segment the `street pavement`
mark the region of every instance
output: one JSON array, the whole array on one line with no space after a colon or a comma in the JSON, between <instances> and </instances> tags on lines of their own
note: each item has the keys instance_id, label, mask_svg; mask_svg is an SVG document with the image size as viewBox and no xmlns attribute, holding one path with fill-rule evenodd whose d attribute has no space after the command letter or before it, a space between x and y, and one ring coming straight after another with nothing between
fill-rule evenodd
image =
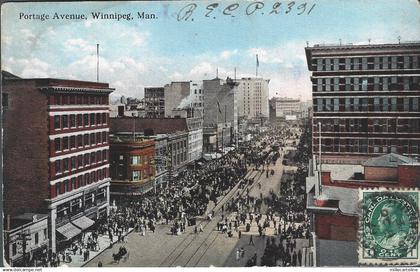
<instances>
[{"instance_id":1,"label":"street pavement","mask_svg":"<svg viewBox=\"0 0 420 272\"><path fill-rule=\"evenodd\" d=\"M148 231L144 237L136 232L129 233L123 244L116 243L112 249L107 249L85 265L89 267L96 267L100 260L105 267L174 267L178 266L187 267L207 267L211 265L222 267L243 267L249 258L257 252L257 265L261 264L260 260L265 248L266 238L258 237L258 229L254 219L250 232L244 232L244 226L240 226L242 237L238 240L238 233L233 230L233 237L229 237L217 230L216 226L221 218L221 205L227 202L239 189L236 185L226 196L219 198L216 208L211 201L206 214L214 208L216 213L214 220L208 221L203 218L196 223L203 225L203 232L194 233L194 226L187 227L186 232L178 236L170 234L169 225L158 225L154 233ZM270 190L279 191L282 174L287 167L283 166L281 156L273 167L272 163L269 167L276 172L268 177L260 171L251 171L247 174L256 178L250 190L250 196L259 197L261 192L264 197L269 195ZM117 252L120 245L126 246L130 257L117 263L113 261L112 254ZM236 251L237 247L244 247L244 258L236 259ZM306 239L297 239L297 250L308 245ZM274 229L272 225L265 231L268 237L274 235ZM254 245L249 245L249 235L253 235ZM228 215L234 219L235 213ZM261 182L261 189L257 186Z\"/></svg>"}]
</instances>

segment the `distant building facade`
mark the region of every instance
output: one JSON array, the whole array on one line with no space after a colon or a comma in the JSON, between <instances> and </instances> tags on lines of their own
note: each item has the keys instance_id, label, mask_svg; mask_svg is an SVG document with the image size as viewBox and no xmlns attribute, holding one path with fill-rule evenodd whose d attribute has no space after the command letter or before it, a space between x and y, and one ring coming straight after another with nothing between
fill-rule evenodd
<instances>
[{"instance_id":1,"label":"distant building facade","mask_svg":"<svg viewBox=\"0 0 420 272\"><path fill-rule=\"evenodd\" d=\"M148 118L163 118L165 115L165 88L163 87L147 87L145 88L144 89L144 99L145 117Z\"/></svg>"},{"instance_id":2,"label":"distant building facade","mask_svg":"<svg viewBox=\"0 0 420 272\"><path fill-rule=\"evenodd\" d=\"M173 111L183 106L187 107L188 105L187 99L190 95L190 82L188 81L182 81L180 82L172 82L169 84L165 85L165 117L175 117L175 115ZM186 103L184 104L186 105L181 105L182 102Z\"/></svg>"},{"instance_id":3,"label":"distant building facade","mask_svg":"<svg viewBox=\"0 0 420 272\"><path fill-rule=\"evenodd\" d=\"M277 98L275 101L276 113L276 117L280 118L291 119L300 119L301 115L301 102L299 99L289 98L284 97L282 98Z\"/></svg>"},{"instance_id":4,"label":"distant building facade","mask_svg":"<svg viewBox=\"0 0 420 272\"><path fill-rule=\"evenodd\" d=\"M269 118L269 81L271 80L260 78L242 78L235 81L239 83L238 90L237 99L238 107L238 117L245 117L248 119L252 119Z\"/></svg>"},{"instance_id":5,"label":"distant building facade","mask_svg":"<svg viewBox=\"0 0 420 272\"><path fill-rule=\"evenodd\" d=\"M223 80L215 77L215 79L203 81L204 103L204 120L203 127L205 128L203 131L203 137L205 142L212 142L211 135L216 134L216 131L221 131L221 124L228 123L229 131L225 131L231 138L224 144L230 144L236 139L238 131L238 119L237 96L237 89L238 83L229 78Z\"/></svg>"}]
</instances>

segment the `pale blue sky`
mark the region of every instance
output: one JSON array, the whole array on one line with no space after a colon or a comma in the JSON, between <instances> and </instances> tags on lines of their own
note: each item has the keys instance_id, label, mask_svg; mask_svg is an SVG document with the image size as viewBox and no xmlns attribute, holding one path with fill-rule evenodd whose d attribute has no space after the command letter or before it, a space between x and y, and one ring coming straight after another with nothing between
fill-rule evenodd
<instances>
[{"instance_id":1,"label":"pale blue sky","mask_svg":"<svg viewBox=\"0 0 420 272\"><path fill-rule=\"evenodd\" d=\"M316 43L338 43L339 39L344 43L367 43L368 39L373 43L395 43L400 35L402 41L420 40L420 5L418 0L320 0L308 2L305 14L297 15L296 7L305 1L297 1L290 14L284 14L287 1L282 1L281 14L269 14L275 1L264 1L265 7L249 16L245 15L249 1L239 1L239 8L233 12L235 17L223 15L223 9L235 1L223 1L209 18L205 18L206 6L217 1L201 1L191 16L195 21L177 21L177 15L180 9L190 2L131 2L31 3L10 3L2 6L2 68L23 77L49 77L70 78L96 81L96 44L100 43L100 80L116 88L116 93L131 96L142 97L144 86L161 86L173 80L193 80L214 78L218 67L220 77L233 76L233 71L236 66L238 77L255 75L255 54L259 53L259 75L270 79L270 97L278 93L283 96L310 98L310 82L305 60L304 49L307 40L311 46ZM91 20L91 12L97 11L112 13L132 13L135 17L138 11L155 13L159 19L147 21L134 19L130 21ZM71 21L61 20L19 20L19 14L49 14L51 18L55 12L62 14L87 14L88 20ZM315 3L316 5L308 16L306 12Z\"/></svg>"}]
</instances>

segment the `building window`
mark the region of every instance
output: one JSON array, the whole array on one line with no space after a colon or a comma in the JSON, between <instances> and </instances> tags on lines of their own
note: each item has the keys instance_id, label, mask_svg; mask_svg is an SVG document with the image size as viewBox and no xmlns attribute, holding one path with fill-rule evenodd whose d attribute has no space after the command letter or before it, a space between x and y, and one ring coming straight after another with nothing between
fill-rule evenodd
<instances>
[{"instance_id":1,"label":"building window","mask_svg":"<svg viewBox=\"0 0 420 272\"><path fill-rule=\"evenodd\" d=\"M68 150L69 148L69 139L68 137L64 137L63 140L63 150Z\"/></svg>"},{"instance_id":2,"label":"building window","mask_svg":"<svg viewBox=\"0 0 420 272\"><path fill-rule=\"evenodd\" d=\"M62 192L61 187L61 183L57 183L55 184L56 188L55 186L56 190L56 194L57 196L61 194Z\"/></svg>"},{"instance_id":3,"label":"building window","mask_svg":"<svg viewBox=\"0 0 420 272\"><path fill-rule=\"evenodd\" d=\"M89 134L85 134L84 137L84 144L85 146L89 145Z\"/></svg>"},{"instance_id":4,"label":"building window","mask_svg":"<svg viewBox=\"0 0 420 272\"><path fill-rule=\"evenodd\" d=\"M97 113L96 116L96 121L97 125L101 124L102 123L101 116L102 116L101 113Z\"/></svg>"},{"instance_id":5,"label":"building window","mask_svg":"<svg viewBox=\"0 0 420 272\"><path fill-rule=\"evenodd\" d=\"M94 152L90 154L91 164L94 164L96 161L96 157L95 152Z\"/></svg>"},{"instance_id":6,"label":"building window","mask_svg":"<svg viewBox=\"0 0 420 272\"><path fill-rule=\"evenodd\" d=\"M68 171L69 169L69 160L70 159L67 158L63 159L63 167L64 171Z\"/></svg>"},{"instance_id":7,"label":"building window","mask_svg":"<svg viewBox=\"0 0 420 272\"><path fill-rule=\"evenodd\" d=\"M95 145L95 133L91 133L90 136L90 143L91 145Z\"/></svg>"},{"instance_id":8,"label":"building window","mask_svg":"<svg viewBox=\"0 0 420 272\"><path fill-rule=\"evenodd\" d=\"M132 156L130 157L131 161L131 165L137 165L141 164L141 157L139 156Z\"/></svg>"},{"instance_id":9,"label":"building window","mask_svg":"<svg viewBox=\"0 0 420 272\"><path fill-rule=\"evenodd\" d=\"M62 118L62 127L64 128L68 128L68 117L67 115L63 115Z\"/></svg>"},{"instance_id":10,"label":"building window","mask_svg":"<svg viewBox=\"0 0 420 272\"><path fill-rule=\"evenodd\" d=\"M75 115L70 115L70 127L76 127L76 124Z\"/></svg>"},{"instance_id":11,"label":"building window","mask_svg":"<svg viewBox=\"0 0 420 272\"><path fill-rule=\"evenodd\" d=\"M75 190L76 188L76 178L72 178L71 180L71 184L70 187L71 185L71 190Z\"/></svg>"},{"instance_id":12,"label":"building window","mask_svg":"<svg viewBox=\"0 0 420 272\"><path fill-rule=\"evenodd\" d=\"M83 126L83 119L82 114L78 114L77 117L77 126L79 127Z\"/></svg>"},{"instance_id":13,"label":"building window","mask_svg":"<svg viewBox=\"0 0 420 272\"><path fill-rule=\"evenodd\" d=\"M78 158L78 168L82 168L83 166L83 155L80 155L76 158Z\"/></svg>"},{"instance_id":14,"label":"building window","mask_svg":"<svg viewBox=\"0 0 420 272\"><path fill-rule=\"evenodd\" d=\"M92 113L90 115L90 124L93 126L95 123L95 115L96 114Z\"/></svg>"},{"instance_id":15,"label":"building window","mask_svg":"<svg viewBox=\"0 0 420 272\"><path fill-rule=\"evenodd\" d=\"M59 172L60 174L62 170L61 167L61 160L56 160L55 163L55 171L58 175Z\"/></svg>"},{"instance_id":16,"label":"building window","mask_svg":"<svg viewBox=\"0 0 420 272\"><path fill-rule=\"evenodd\" d=\"M55 151L58 152L56 151L61 151L61 140L60 138L56 138L54 141L55 145Z\"/></svg>"},{"instance_id":17,"label":"building window","mask_svg":"<svg viewBox=\"0 0 420 272\"><path fill-rule=\"evenodd\" d=\"M39 234L37 233L35 233L35 238L34 236L35 240L35 241L36 246L39 242Z\"/></svg>"},{"instance_id":18,"label":"building window","mask_svg":"<svg viewBox=\"0 0 420 272\"><path fill-rule=\"evenodd\" d=\"M77 145L79 148L83 146L83 139L82 135L78 135L77 138Z\"/></svg>"},{"instance_id":19,"label":"building window","mask_svg":"<svg viewBox=\"0 0 420 272\"><path fill-rule=\"evenodd\" d=\"M69 180L65 180L64 183L64 192L66 192L70 191L69 188Z\"/></svg>"},{"instance_id":20,"label":"building window","mask_svg":"<svg viewBox=\"0 0 420 272\"><path fill-rule=\"evenodd\" d=\"M18 244L14 243L12 245L12 256L15 256L17 253L17 245Z\"/></svg>"},{"instance_id":21,"label":"building window","mask_svg":"<svg viewBox=\"0 0 420 272\"><path fill-rule=\"evenodd\" d=\"M84 126L88 126L89 124L89 115L87 114L83 114L83 122Z\"/></svg>"},{"instance_id":22,"label":"building window","mask_svg":"<svg viewBox=\"0 0 420 272\"><path fill-rule=\"evenodd\" d=\"M141 177L140 171L133 171L132 174L132 179L133 181L137 181L141 179L140 175Z\"/></svg>"},{"instance_id":23,"label":"building window","mask_svg":"<svg viewBox=\"0 0 420 272\"><path fill-rule=\"evenodd\" d=\"M74 156L75 157L71 157L71 167L72 169L76 169L76 157Z\"/></svg>"},{"instance_id":24,"label":"building window","mask_svg":"<svg viewBox=\"0 0 420 272\"><path fill-rule=\"evenodd\" d=\"M70 139L70 147L71 149L75 148L76 143L75 142L75 136L71 136Z\"/></svg>"},{"instance_id":25,"label":"building window","mask_svg":"<svg viewBox=\"0 0 420 272\"><path fill-rule=\"evenodd\" d=\"M54 116L54 127L55 129L59 129L61 128L60 123L60 116Z\"/></svg>"}]
</instances>

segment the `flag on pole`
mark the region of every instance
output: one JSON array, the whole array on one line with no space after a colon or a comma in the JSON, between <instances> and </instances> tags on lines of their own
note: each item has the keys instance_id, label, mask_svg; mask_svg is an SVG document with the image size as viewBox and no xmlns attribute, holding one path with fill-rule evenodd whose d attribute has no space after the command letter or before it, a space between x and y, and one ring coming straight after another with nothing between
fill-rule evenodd
<instances>
[{"instance_id":1,"label":"flag on pole","mask_svg":"<svg viewBox=\"0 0 420 272\"><path fill-rule=\"evenodd\" d=\"M259 66L258 53L257 55L256 53L256 64L258 68Z\"/></svg>"}]
</instances>

